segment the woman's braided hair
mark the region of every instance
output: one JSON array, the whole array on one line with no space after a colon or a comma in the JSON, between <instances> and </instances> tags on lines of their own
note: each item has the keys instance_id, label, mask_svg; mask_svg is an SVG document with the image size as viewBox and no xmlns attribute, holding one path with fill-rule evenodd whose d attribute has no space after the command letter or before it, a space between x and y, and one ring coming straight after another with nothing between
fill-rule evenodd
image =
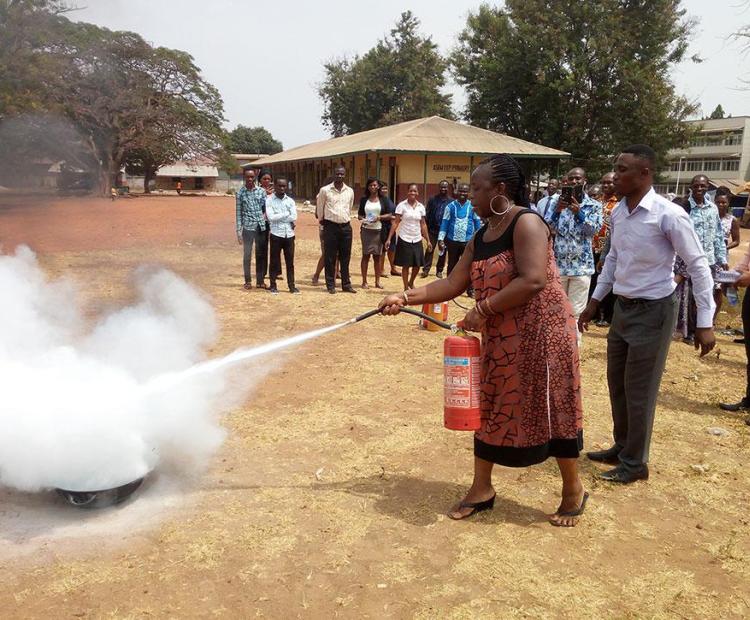
<instances>
[{"instance_id":1,"label":"woman's braided hair","mask_svg":"<svg viewBox=\"0 0 750 620\"><path fill-rule=\"evenodd\" d=\"M516 205L523 207L529 207L525 176L520 166L516 160L507 154L498 154L482 161L479 165L489 165L491 172L491 178L494 183L505 182L506 190L508 195Z\"/></svg>"}]
</instances>

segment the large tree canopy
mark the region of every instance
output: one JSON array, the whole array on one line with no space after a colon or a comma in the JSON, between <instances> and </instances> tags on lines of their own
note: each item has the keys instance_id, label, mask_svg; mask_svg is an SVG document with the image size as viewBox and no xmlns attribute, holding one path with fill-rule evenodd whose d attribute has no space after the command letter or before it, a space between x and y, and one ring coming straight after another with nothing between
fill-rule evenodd
<instances>
[{"instance_id":1,"label":"large tree canopy","mask_svg":"<svg viewBox=\"0 0 750 620\"><path fill-rule=\"evenodd\" d=\"M685 143L689 129L681 122L694 111L694 106L676 94L668 73L672 65L684 58L691 24L677 0L506 0L504 9L483 4L476 13L471 13L451 58L456 78L469 92L465 118L473 124L571 152L575 162L597 172L609 168L614 153L629 143L649 143L662 158L669 149Z\"/></svg>"},{"instance_id":2,"label":"large tree canopy","mask_svg":"<svg viewBox=\"0 0 750 620\"><path fill-rule=\"evenodd\" d=\"M181 51L152 47L135 33L110 31L91 24L71 22L60 13L64 3L48 0L0 0L0 33L13 33L12 41L0 43L0 67L6 70L11 79L0 89L0 120L30 109L45 113L52 118L65 119L77 134L76 147L83 147L98 166L100 189L106 191L121 167L130 158L137 158L147 171L174 159L210 154L223 144L223 105L217 90L203 79L191 56Z\"/></svg>"},{"instance_id":3,"label":"large tree canopy","mask_svg":"<svg viewBox=\"0 0 750 620\"><path fill-rule=\"evenodd\" d=\"M275 139L271 133L263 127L247 127L239 124L236 128L229 132L227 146L234 153L263 154L274 154L282 151L283 147L281 142Z\"/></svg>"},{"instance_id":4,"label":"large tree canopy","mask_svg":"<svg viewBox=\"0 0 750 620\"><path fill-rule=\"evenodd\" d=\"M418 35L420 21L406 10L388 36L363 56L356 56L352 59L332 60L325 64L325 79L319 87L319 94L324 104L323 123L335 137L427 116L436 115L453 118L450 95L440 92L445 84L446 61L439 53L431 38Z\"/></svg>"}]
</instances>

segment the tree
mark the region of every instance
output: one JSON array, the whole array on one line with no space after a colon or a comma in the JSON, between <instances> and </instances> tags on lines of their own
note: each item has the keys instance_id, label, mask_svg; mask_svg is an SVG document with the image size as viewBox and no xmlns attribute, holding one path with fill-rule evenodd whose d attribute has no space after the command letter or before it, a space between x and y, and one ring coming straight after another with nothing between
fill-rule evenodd
<instances>
[{"instance_id":1,"label":"tree","mask_svg":"<svg viewBox=\"0 0 750 620\"><path fill-rule=\"evenodd\" d=\"M324 105L323 122L335 137L427 116L436 115L453 118L450 95L440 92L445 85L445 74L448 67L447 61L439 53L436 44L428 37L423 37L418 34L420 22L410 11L405 11L391 32L389 38L381 40L363 56L331 60L324 65L325 78L317 89Z\"/></svg>"},{"instance_id":2,"label":"tree","mask_svg":"<svg viewBox=\"0 0 750 620\"><path fill-rule=\"evenodd\" d=\"M725 113L721 104L718 104L714 111L710 114L709 119L721 119L725 118Z\"/></svg>"},{"instance_id":3,"label":"tree","mask_svg":"<svg viewBox=\"0 0 750 620\"><path fill-rule=\"evenodd\" d=\"M223 105L217 90L202 78L191 57L184 52L151 46L133 32L114 32L89 24L71 22L62 15L63 3L50 0L0 0L0 17L10 17L14 22L6 28L17 38L12 46L0 45L0 67L9 67L13 80L10 87L0 87L0 115L13 115L30 106L52 117L64 118L75 130L80 142L98 169L100 191L106 193L127 157L139 157L150 166L165 163L165 157L205 154L221 146L223 142ZM22 54L24 63L7 57L16 50Z\"/></svg>"},{"instance_id":4,"label":"tree","mask_svg":"<svg viewBox=\"0 0 750 620\"><path fill-rule=\"evenodd\" d=\"M270 132L263 127L247 127L239 124L236 128L229 132L227 147L234 153L261 154L273 154L283 151L282 143L275 139Z\"/></svg>"},{"instance_id":5,"label":"tree","mask_svg":"<svg viewBox=\"0 0 750 620\"><path fill-rule=\"evenodd\" d=\"M468 102L463 116L473 124L571 152L574 162L587 168L591 176L610 168L613 156L628 143L649 143L662 159L669 149L686 143L691 130L682 121L695 111L695 106L676 94L669 76L670 68L685 56L691 24L677 0L593 0L585 3L572 0L507 0L503 9L484 4L470 16L451 57L455 77L468 91Z\"/></svg>"}]
</instances>

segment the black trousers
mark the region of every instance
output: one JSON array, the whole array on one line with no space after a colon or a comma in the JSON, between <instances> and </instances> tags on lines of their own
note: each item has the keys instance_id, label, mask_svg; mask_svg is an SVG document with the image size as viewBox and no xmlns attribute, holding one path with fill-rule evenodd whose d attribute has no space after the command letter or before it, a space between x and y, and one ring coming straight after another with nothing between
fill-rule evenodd
<instances>
[{"instance_id":1,"label":"black trousers","mask_svg":"<svg viewBox=\"0 0 750 620\"><path fill-rule=\"evenodd\" d=\"M338 224L324 219L323 226L323 244L325 268L325 278L327 288L335 288L335 271L336 259L338 258L343 289L351 286L349 266L351 256L352 240L352 229L350 223Z\"/></svg>"},{"instance_id":2,"label":"black trousers","mask_svg":"<svg viewBox=\"0 0 750 620\"><path fill-rule=\"evenodd\" d=\"M426 252L423 265L423 271L428 274L432 266L433 258L435 252L438 251L438 236L439 232L428 231L429 233L430 242L432 245L432 250ZM444 268L446 260L446 252L438 256L436 267L436 273L441 273Z\"/></svg>"},{"instance_id":3,"label":"black trousers","mask_svg":"<svg viewBox=\"0 0 750 620\"><path fill-rule=\"evenodd\" d=\"M287 283L290 290L295 287L294 264L295 237L280 237L270 234L270 267L269 274L271 285L275 286L276 279L281 276L281 253L283 252L287 275Z\"/></svg>"},{"instance_id":4,"label":"black trousers","mask_svg":"<svg viewBox=\"0 0 750 620\"><path fill-rule=\"evenodd\" d=\"M268 272L268 257L269 235L268 226L265 231L259 231L256 243L256 269L259 275L258 280L258 284L263 284L264 279Z\"/></svg>"},{"instance_id":5,"label":"black trousers","mask_svg":"<svg viewBox=\"0 0 750 620\"><path fill-rule=\"evenodd\" d=\"M746 398L750 401L750 293L748 293L748 289L746 289L742 304L742 310L741 314L742 318L743 329L745 336L745 349L747 361L746 370L747 379Z\"/></svg>"},{"instance_id":6,"label":"black trousers","mask_svg":"<svg viewBox=\"0 0 750 620\"><path fill-rule=\"evenodd\" d=\"M626 468L637 469L649 461L649 451L657 398L666 360L677 318L678 302L673 294L662 299L649 301L619 298L615 306L614 316L607 338L607 374L613 420L614 443L620 450L619 459Z\"/></svg>"},{"instance_id":7,"label":"black trousers","mask_svg":"<svg viewBox=\"0 0 750 620\"><path fill-rule=\"evenodd\" d=\"M468 243L454 241L446 239L445 242L448 259L447 273L449 275L458 262L464 251Z\"/></svg>"},{"instance_id":8,"label":"black trousers","mask_svg":"<svg viewBox=\"0 0 750 620\"><path fill-rule=\"evenodd\" d=\"M610 291L600 303L599 311L601 316L606 322L611 324L613 316L616 296ZM595 270L591 277L588 299L590 300L595 290L598 280L599 272ZM594 253L593 255L595 268L597 266L601 258L601 254Z\"/></svg>"}]
</instances>

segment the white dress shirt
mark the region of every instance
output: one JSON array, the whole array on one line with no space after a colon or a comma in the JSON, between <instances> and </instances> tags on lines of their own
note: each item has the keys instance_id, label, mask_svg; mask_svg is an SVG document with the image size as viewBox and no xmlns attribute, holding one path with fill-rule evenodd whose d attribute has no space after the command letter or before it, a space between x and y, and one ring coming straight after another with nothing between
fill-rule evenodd
<instances>
[{"instance_id":1,"label":"white dress shirt","mask_svg":"<svg viewBox=\"0 0 750 620\"><path fill-rule=\"evenodd\" d=\"M397 207L395 213L401 216L401 221L397 232L399 239L409 243L414 243L422 241L421 226L422 218L426 218L426 212L425 207L421 203L417 202L413 206L409 204L408 200L403 200Z\"/></svg>"},{"instance_id":2,"label":"white dress shirt","mask_svg":"<svg viewBox=\"0 0 750 620\"><path fill-rule=\"evenodd\" d=\"M287 238L295 236L294 229L292 225L297 219L296 205L293 199L286 194L281 199L274 193L266 197L266 213L270 226L270 233L276 237Z\"/></svg>"},{"instance_id":3,"label":"white dress shirt","mask_svg":"<svg viewBox=\"0 0 750 620\"><path fill-rule=\"evenodd\" d=\"M616 294L627 298L660 299L669 296L675 290L673 267L676 253L685 261L691 279L697 308L697 328L707 328L712 326L715 307L713 296L713 281L707 259L687 213L680 207L660 196L651 188L633 211L629 212L625 198L621 200L613 210L611 216L611 247L592 297L600 302L611 290Z\"/></svg>"}]
</instances>

